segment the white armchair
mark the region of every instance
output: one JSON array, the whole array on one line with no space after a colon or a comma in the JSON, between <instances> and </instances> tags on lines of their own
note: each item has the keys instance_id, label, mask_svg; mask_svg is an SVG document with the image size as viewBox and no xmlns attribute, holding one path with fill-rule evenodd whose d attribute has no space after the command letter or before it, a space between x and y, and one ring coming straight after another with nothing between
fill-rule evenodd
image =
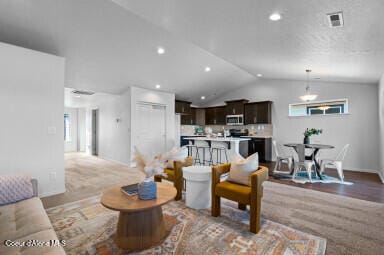
<instances>
[{"instance_id":1,"label":"white armchair","mask_svg":"<svg viewBox=\"0 0 384 255\"><path fill-rule=\"evenodd\" d=\"M350 145L348 144L346 144L340 151L336 157L335 159L321 159L320 162L320 172L323 173L325 169L326 166L332 166L336 167L339 177L342 182L344 181L343 166L343 162L347 152Z\"/></svg>"},{"instance_id":2,"label":"white armchair","mask_svg":"<svg viewBox=\"0 0 384 255\"><path fill-rule=\"evenodd\" d=\"M293 156L287 156L284 151L281 147L282 146L275 141L277 140L274 140L272 141L274 150L276 155L276 163L274 168L273 173L282 173L282 171L280 171L281 167L281 163L286 163L291 174L293 170L294 160Z\"/></svg>"}]
</instances>

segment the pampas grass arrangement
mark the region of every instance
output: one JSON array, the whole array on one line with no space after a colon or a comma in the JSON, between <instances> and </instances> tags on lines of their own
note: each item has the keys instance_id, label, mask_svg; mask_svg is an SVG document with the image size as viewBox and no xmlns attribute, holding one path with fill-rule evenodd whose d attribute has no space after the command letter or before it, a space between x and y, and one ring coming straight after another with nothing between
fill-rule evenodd
<instances>
[{"instance_id":1,"label":"pampas grass arrangement","mask_svg":"<svg viewBox=\"0 0 384 255\"><path fill-rule=\"evenodd\" d=\"M186 148L178 148L174 147L169 151L158 155L152 158L147 157L141 154L136 146L134 149L134 161L138 169L145 174L146 178L150 178L155 175L164 175L163 170L166 165L168 161L172 160L184 162L187 154Z\"/></svg>"}]
</instances>

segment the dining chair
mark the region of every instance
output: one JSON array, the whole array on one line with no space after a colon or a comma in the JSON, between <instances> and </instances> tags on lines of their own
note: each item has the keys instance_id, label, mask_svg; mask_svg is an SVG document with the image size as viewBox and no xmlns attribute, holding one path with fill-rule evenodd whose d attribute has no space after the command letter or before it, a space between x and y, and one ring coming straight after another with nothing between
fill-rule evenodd
<instances>
[{"instance_id":1,"label":"dining chair","mask_svg":"<svg viewBox=\"0 0 384 255\"><path fill-rule=\"evenodd\" d=\"M276 142L276 140L273 140L272 142L273 146L276 156L276 163L274 168L273 173L284 173L281 171L281 163L286 163L291 174L293 169L294 163L294 157L292 156L287 156L281 146L281 145Z\"/></svg>"},{"instance_id":2,"label":"dining chair","mask_svg":"<svg viewBox=\"0 0 384 255\"><path fill-rule=\"evenodd\" d=\"M294 171L292 177L294 180L298 172L302 170L303 167L306 171L308 176L309 181L312 182L312 168L315 167L315 163L313 159L312 160L308 160L306 159L305 150L305 145L303 144L297 144L296 146L296 150L298 157L298 161L294 163Z\"/></svg>"},{"instance_id":3,"label":"dining chair","mask_svg":"<svg viewBox=\"0 0 384 255\"><path fill-rule=\"evenodd\" d=\"M335 159L321 159L320 162L320 173L323 173L325 169L326 166L331 166L336 167L339 177L342 182L344 182L343 166L343 162L347 152L350 145L348 144L346 144L339 152Z\"/></svg>"}]
</instances>

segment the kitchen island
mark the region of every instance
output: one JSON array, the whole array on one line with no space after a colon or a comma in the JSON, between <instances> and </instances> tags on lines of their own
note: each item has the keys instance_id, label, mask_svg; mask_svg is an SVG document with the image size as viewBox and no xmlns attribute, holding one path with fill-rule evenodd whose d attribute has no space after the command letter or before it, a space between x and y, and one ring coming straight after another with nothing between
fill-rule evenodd
<instances>
[{"instance_id":1,"label":"kitchen island","mask_svg":"<svg viewBox=\"0 0 384 255\"><path fill-rule=\"evenodd\" d=\"M248 138L226 137L204 137L198 136L200 137L185 137L184 140L190 140L190 144L193 144L197 146L201 146L205 145L211 148L227 148L228 161L232 161L237 154L241 154L243 157L247 157L248 153L248 141L252 139ZM207 149L204 156L207 160L210 156L210 152ZM191 155L195 157L196 151L193 151ZM217 159L217 155L212 155L214 159ZM214 164L219 163L215 161L214 160Z\"/></svg>"}]
</instances>

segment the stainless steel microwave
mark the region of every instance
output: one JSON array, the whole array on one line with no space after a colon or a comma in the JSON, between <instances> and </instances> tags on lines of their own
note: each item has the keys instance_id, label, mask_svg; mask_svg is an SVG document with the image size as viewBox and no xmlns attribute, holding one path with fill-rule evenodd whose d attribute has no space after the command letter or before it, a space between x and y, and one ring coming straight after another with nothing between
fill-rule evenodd
<instances>
[{"instance_id":1,"label":"stainless steel microwave","mask_svg":"<svg viewBox=\"0 0 384 255\"><path fill-rule=\"evenodd\" d=\"M226 124L229 125L244 125L244 116L242 115L227 115L226 118Z\"/></svg>"}]
</instances>

